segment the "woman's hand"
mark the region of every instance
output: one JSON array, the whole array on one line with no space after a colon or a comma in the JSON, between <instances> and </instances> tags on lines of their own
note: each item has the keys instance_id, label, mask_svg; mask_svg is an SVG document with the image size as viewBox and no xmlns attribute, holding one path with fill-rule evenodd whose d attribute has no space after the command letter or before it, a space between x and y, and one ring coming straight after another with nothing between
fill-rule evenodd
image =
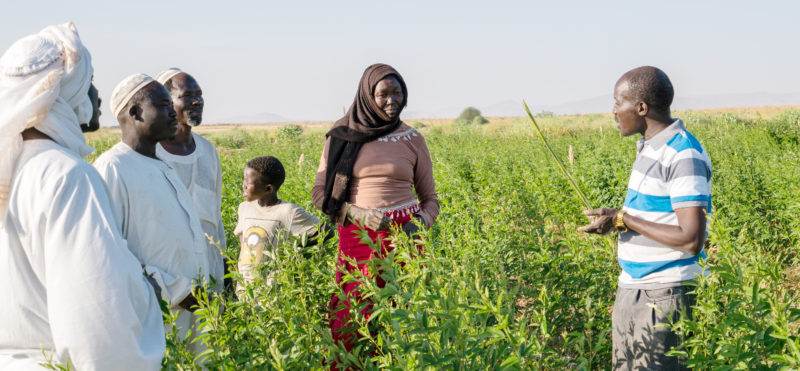
<instances>
[{"instance_id":1,"label":"woman's hand","mask_svg":"<svg viewBox=\"0 0 800 371\"><path fill-rule=\"evenodd\" d=\"M343 207L347 219L356 224L366 227L375 231L388 230L392 220L385 216L383 212L375 209L365 209L346 202Z\"/></svg>"},{"instance_id":2,"label":"woman's hand","mask_svg":"<svg viewBox=\"0 0 800 371\"><path fill-rule=\"evenodd\" d=\"M413 222L415 221L410 221L408 222L407 222L402 225L402 229L405 234L410 237L414 235L419 231L419 227Z\"/></svg>"},{"instance_id":3,"label":"woman's hand","mask_svg":"<svg viewBox=\"0 0 800 371\"><path fill-rule=\"evenodd\" d=\"M411 220L403 224L402 227L403 232L408 236L411 237L418 233L420 229L417 223L424 226L425 225L423 221L419 215L415 214L414 215Z\"/></svg>"}]
</instances>

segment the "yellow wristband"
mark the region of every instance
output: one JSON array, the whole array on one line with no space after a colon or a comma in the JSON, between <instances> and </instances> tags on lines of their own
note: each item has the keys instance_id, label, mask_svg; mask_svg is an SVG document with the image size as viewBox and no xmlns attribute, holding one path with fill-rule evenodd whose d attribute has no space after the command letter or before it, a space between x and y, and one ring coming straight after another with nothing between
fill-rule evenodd
<instances>
[{"instance_id":1,"label":"yellow wristband","mask_svg":"<svg viewBox=\"0 0 800 371\"><path fill-rule=\"evenodd\" d=\"M624 211L621 210L616 213L613 222L614 227L619 231L626 231L628 230L627 226L624 221Z\"/></svg>"}]
</instances>

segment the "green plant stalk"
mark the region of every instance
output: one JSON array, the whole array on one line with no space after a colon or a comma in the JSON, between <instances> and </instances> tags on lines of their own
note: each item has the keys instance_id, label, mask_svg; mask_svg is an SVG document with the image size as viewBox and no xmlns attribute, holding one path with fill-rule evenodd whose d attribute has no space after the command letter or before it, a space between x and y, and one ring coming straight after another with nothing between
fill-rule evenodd
<instances>
[{"instance_id":1,"label":"green plant stalk","mask_svg":"<svg viewBox=\"0 0 800 371\"><path fill-rule=\"evenodd\" d=\"M531 112L527 104L523 99L523 106L526 113L532 124L551 156L558 166L565 177L569 182L587 209L591 209L592 208L588 199L578 186L577 183L553 150Z\"/></svg>"}]
</instances>

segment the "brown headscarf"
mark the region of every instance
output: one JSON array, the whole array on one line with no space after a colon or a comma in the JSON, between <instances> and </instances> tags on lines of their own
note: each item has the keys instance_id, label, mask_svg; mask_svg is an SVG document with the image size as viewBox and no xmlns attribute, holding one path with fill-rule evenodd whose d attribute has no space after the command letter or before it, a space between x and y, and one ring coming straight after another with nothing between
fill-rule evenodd
<instances>
[{"instance_id":1,"label":"brown headscarf","mask_svg":"<svg viewBox=\"0 0 800 371\"><path fill-rule=\"evenodd\" d=\"M400 111L404 108L408 100L408 92L402 76L391 66L384 64L375 64L368 67L362 75L354 101L344 117L336 121L333 127L327 134L330 140L326 172L325 192L322 206L325 213L335 220L342 206L349 198L354 163L363 144L374 140L394 131L402 123L399 118L392 119L378 107L373 97L374 90L379 81L387 77L392 76L396 78L402 87L404 98L400 106Z\"/></svg>"}]
</instances>

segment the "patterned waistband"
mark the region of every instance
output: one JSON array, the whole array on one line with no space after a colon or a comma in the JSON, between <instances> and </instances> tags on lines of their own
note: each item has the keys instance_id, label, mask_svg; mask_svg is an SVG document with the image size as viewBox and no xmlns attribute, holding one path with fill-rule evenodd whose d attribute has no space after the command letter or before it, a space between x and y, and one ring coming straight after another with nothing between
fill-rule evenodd
<instances>
[{"instance_id":1,"label":"patterned waistband","mask_svg":"<svg viewBox=\"0 0 800 371\"><path fill-rule=\"evenodd\" d=\"M399 204L381 208L376 208L376 210L386 213L392 213L400 211L406 211L412 213L417 212L421 209L417 200L411 200L406 202ZM410 209L415 209L411 212Z\"/></svg>"},{"instance_id":2,"label":"patterned waistband","mask_svg":"<svg viewBox=\"0 0 800 371\"><path fill-rule=\"evenodd\" d=\"M417 202L412 205L407 207L401 208L396 208L393 210L388 211L384 211L384 215L388 217L396 222L404 222L408 219L410 219L422 209Z\"/></svg>"}]
</instances>

